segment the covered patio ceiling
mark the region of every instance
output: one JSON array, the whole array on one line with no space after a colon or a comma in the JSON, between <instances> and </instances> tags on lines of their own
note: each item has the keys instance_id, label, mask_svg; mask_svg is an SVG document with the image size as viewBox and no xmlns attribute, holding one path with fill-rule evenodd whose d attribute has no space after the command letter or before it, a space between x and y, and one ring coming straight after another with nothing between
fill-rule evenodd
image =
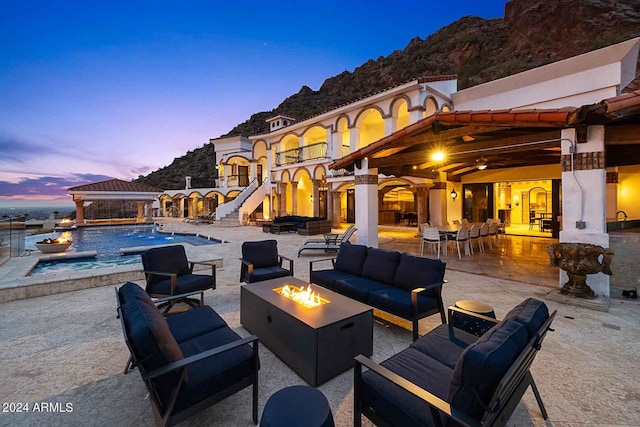
<instances>
[{"instance_id":1,"label":"covered patio ceiling","mask_svg":"<svg viewBox=\"0 0 640 427\"><path fill-rule=\"evenodd\" d=\"M364 158L368 158L368 168L374 168L386 175L423 177L434 179L442 172L446 173L448 181L459 181L463 175L477 171L480 164L486 164L486 169L507 168L553 164L560 164L561 148L561 129L577 128L578 143L586 141L586 126L600 124L605 125L606 167L634 164L640 164L640 151L637 146L640 142L640 90L585 106L550 109L464 111L441 112L425 118L340 159L329 165L331 169L351 169ZM446 154L444 160L436 161L432 157L436 151Z\"/></svg>"}]
</instances>

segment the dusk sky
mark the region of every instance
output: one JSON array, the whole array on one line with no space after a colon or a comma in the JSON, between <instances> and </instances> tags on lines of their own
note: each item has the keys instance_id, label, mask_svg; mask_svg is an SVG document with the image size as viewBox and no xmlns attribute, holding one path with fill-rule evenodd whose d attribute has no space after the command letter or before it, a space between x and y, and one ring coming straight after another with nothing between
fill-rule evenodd
<instances>
[{"instance_id":1,"label":"dusk sky","mask_svg":"<svg viewBox=\"0 0 640 427\"><path fill-rule=\"evenodd\" d=\"M272 109L306 84L316 91L325 79L405 47L413 37L424 38L466 14L488 18L503 17L505 0L399 1L242 1L236 2L198 1L101 2L91 1L0 0L0 206L24 206L28 200L51 205L53 199L72 205L67 187L114 178L129 180L168 165L176 158L229 131L254 113Z\"/></svg>"}]
</instances>

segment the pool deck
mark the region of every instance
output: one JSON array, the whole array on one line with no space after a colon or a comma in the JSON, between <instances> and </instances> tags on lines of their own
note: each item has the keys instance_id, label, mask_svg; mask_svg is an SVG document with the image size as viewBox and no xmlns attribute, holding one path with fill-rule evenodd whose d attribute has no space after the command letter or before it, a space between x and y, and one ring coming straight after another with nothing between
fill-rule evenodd
<instances>
[{"instance_id":1,"label":"pool deck","mask_svg":"<svg viewBox=\"0 0 640 427\"><path fill-rule=\"evenodd\" d=\"M28 274L40 260L45 261L86 257L91 254L95 255L95 251L86 251L82 252L66 251L61 253L47 254L36 251L28 251L24 256L11 258L0 264L0 302L4 302L27 298L42 296L103 286L107 286L119 284L129 281L143 280L142 266L140 262L134 264L100 268L82 271L41 274L30 276ZM210 245L196 246L188 244L184 244L189 259L195 261L205 261L215 263L218 268L223 266L222 256L212 255L208 248ZM163 232L172 233L202 234L195 230L181 227L182 222L175 222L175 227L167 227ZM139 252L152 246L125 248L129 252ZM206 269L206 267L195 265L194 270ZM211 239L216 236L203 236Z\"/></svg>"},{"instance_id":2,"label":"pool deck","mask_svg":"<svg viewBox=\"0 0 640 427\"><path fill-rule=\"evenodd\" d=\"M526 297L543 298L551 310L558 310L558 315L532 367L532 373L549 414L549 421L543 421L532 393L527 391L509 422L508 426L638 426L640 418L640 370L634 368L640 349L640 303L636 300L613 300L609 312L605 313L546 300L547 292L557 287L558 273L539 253L549 239L538 242L508 237L493 251L460 260L451 255L445 256L448 282L442 291L446 307L461 299L472 299L491 304L499 319ZM69 292L0 303L0 363L0 397L3 402L54 402L73 405L73 412L27 413L0 414L0 426L83 426L89 423L98 426L152 426L153 420L148 395L137 371L122 373L128 354L115 313L115 303L112 286L99 286ZM241 337L249 335L240 324L239 276L241 243L246 240L277 239L280 253L295 259L295 277L308 281L308 261L328 256L322 252L296 257L297 249L307 237L294 234L270 235L255 227L220 229L210 226L198 226L197 231L229 240L229 244L210 246L203 256L222 259L224 265L217 273L217 289L205 292L205 303L212 306ZM251 389L245 389L180 424L184 426L252 426L250 411ZM260 346L259 412L274 392L286 386L304 384L303 380L264 346ZM337 427L353 425L353 374L350 370L317 387L328 398ZM374 321L374 360L381 361L406 348L411 342L410 326L397 319ZM413 229L388 229L380 231L380 247L417 252L419 242ZM420 333L424 334L440 323L436 315L420 321ZM181 222L170 227L187 230ZM363 426L373 426L365 420Z\"/></svg>"}]
</instances>

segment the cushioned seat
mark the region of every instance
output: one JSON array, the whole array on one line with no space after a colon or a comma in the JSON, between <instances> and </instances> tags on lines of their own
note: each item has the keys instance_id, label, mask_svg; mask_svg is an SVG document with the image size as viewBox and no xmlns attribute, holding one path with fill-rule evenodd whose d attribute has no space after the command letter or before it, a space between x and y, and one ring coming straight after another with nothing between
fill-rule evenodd
<instances>
[{"instance_id":1,"label":"cushioned seat","mask_svg":"<svg viewBox=\"0 0 640 427\"><path fill-rule=\"evenodd\" d=\"M388 288L387 284L363 277L353 276L349 278L337 280L334 283L334 290L348 297L363 302L368 302L369 293L372 291Z\"/></svg>"},{"instance_id":2,"label":"cushioned seat","mask_svg":"<svg viewBox=\"0 0 640 427\"><path fill-rule=\"evenodd\" d=\"M242 245L242 252L240 281L250 283L282 277L293 276L293 260L278 254L277 244L276 240L271 239L260 241L244 242ZM283 268L282 264L285 259L289 261L289 269Z\"/></svg>"},{"instance_id":3,"label":"cushioned seat","mask_svg":"<svg viewBox=\"0 0 640 427\"><path fill-rule=\"evenodd\" d=\"M400 317L412 321L413 339L418 338L418 320L427 316L440 313L442 322L446 322L445 314L441 294L441 288L444 282L445 264L441 261L375 248L368 248L362 245L342 244L336 259L331 259L334 270L314 270L314 264L325 260L311 261L309 277L311 282Z\"/></svg>"},{"instance_id":4,"label":"cushioned seat","mask_svg":"<svg viewBox=\"0 0 640 427\"><path fill-rule=\"evenodd\" d=\"M209 306L194 307L190 312L183 312L172 315L166 319L171 333L178 343L180 343L202 335L213 330L227 326L226 322Z\"/></svg>"},{"instance_id":5,"label":"cushioned seat","mask_svg":"<svg viewBox=\"0 0 640 427\"><path fill-rule=\"evenodd\" d=\"M194 262L187 259L185 248L181 245L174 245L149 249L141 254L146 283L146 292L153 297L162 297L180 295L196 292L200 292L200 301L187 297L177 300L172 300L167 306L165 313L169 311L175 302L186 302L193 306L204 305L204 290L216 288L215 264L198 262L197 264L205 264L211 268L211 274L193 274Z\"/></svg>"},{"instance_id":6,"label":"cushioned seat","mask_svg":"<svg viewBox=\"0 0 640 427\"><path fill-rule=\"evenodd\" d=\"M399 388L370 369L362 374L362 398L363 404L375 408L376 412L385 420L393 420L393 426L433 426L430 414L422 400L408 392ZM381 363L381 365L404 378L410 379L415 384L427 390L441 399L445 399L449 390L449 386L453 370L436 360L413 348L408 348Z\"/></svg>"},{"instance_id":7,"label":"cushioned seat","mask_svg":"<svg viewBox=\"0 0 640 427\"><path fill-rule=\"evenodd\" d=\"M148 295L136 283L128 283L116 290L117 309L126 343L129 349L133 364L137 366L147 389L155 420L158 426L174 425L215 403L251 385L253 390L252 414L254 423L257 423L258 359L257 337L253 336L244 339L237 335L211 307L199 307L164 318Z\"/></svg>"},{"instance_id":8,"label":"cushioned seat","mask_svg":"<svg viewBox=\"0 0 640 427\"><path fill-rule=\"evenodd\" d=\"M410 293L405 290L386 286L387 287L376 289L371 289L368 293L368 300L369 304L379 309L404 318L411 318L413 315L413 307ZM417 307L419 313L432 312L438 312L439 306L437 298L423 295L417 295Z\"/></svg>"},{"instance_id":9,"label":"cushioned seat","mask_svg":"<svg viewBox=\"0 0 640 427\"><path fill-rule=\"evenodd\" d=\"M465 425L505 425L526 390L530 387L545 419L547 414L529 369L556 314L549 315L545 303L529 298L509 312L510 319L499 320L487 319L494 324L481 337L449 325L438 326L414 342L410 347L378 364L363 356L357 356L354 371L354 426L360 427L362 413L376 425L400 426ZM480 318L478 314L455 307L449 307L450 315ZM465 327L466 322L459 322L460 327Z\"/></svg>"}]
</instances>

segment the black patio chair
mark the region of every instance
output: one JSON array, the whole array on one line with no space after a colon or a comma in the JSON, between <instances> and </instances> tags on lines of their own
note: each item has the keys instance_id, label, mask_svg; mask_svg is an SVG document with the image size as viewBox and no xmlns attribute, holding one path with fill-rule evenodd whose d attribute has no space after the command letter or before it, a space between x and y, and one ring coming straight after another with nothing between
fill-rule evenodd
<instances>
[{"instance_id":1,"label":"black patio chair","mask_svg":"<svg viewBox=\"0 0 640 427\"><path fill-rule=\"evenodd\" d=\"M242 245L242 251L240 281L250 283L294 275L293 259L278 254L277 244L277 240L269 240L245 242ZM282 268L283 260L289 261L289 269Z\"/></svg>"},{"instance_id":2,"label":"black patio chair","mask_svg":"<svg viewBox=\"0 0 640 427\"><path fill-rule=\"evenodd\" d=\"M141 254L146 282L146 290L149 295L154 298L187 294L200 291L200 300L192 298L186 295L184 298L172 299L160 305L159 308L165 307L166 314L174 304L184 302L193 307L204 305L204 290L216 288L216 267L214 263L188 261L183 245L173 245L149 249ZM194 274L193 269L195 264L211 266L211 274Z\"/></svg>"}]
</instances>

